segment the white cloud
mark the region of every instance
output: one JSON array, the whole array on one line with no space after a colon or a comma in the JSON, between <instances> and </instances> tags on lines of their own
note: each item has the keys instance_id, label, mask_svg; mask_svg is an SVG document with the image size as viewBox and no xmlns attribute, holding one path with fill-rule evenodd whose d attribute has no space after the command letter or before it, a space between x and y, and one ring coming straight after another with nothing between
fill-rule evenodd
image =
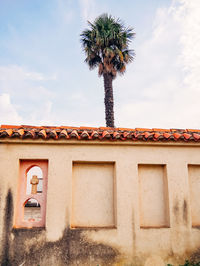
<instances>
[{"instance_id":1,"label":"white cloud","mask_svg":"<svg viewBox=\"0 0 200 266\"><path fill-rule=\"evenodd\" d=\"M22 119L19 115L16 109L12 103L11 104L10 95L5 93L1 95L0 96L0 124L17 124L21 123Z\"/></svg>"},{"instance_id":2,"label":"white cloud","mask_svg":"<svg viewBox=\"0 0 200 266\"><path fill-rule=\"evenodd\" d=\"M7 66L0 66L0 81L11 80L30 80L34 81L55 80L56 78L56 74L54 74L51 76L45 76L44 74L37 72L29 71L26 69L20 66L16 65L11 65Z\"/></svg>"},{"instance_id":3,"label":"white cloud","mask_svg":"<svg viewBox=\"0 0 200 266\"><path fill-rule=\"evenodd\" d=\"M43 125L58 125L58 123L56 123L56 120L54 115L52 115L52 102L50 101L45 101L43 105L38 108L38 106L29 114L27 118L21 117L18 112L16 106L14 106L11 102L10 95L5 93L1 95L0 96L0 124L11 124L18 125L22 124Z\"/></svg>"},{"instance_id":4,"label":"white cloud","mask_svg":"<svg viewBox=\"0 0 200 266\"><path fill-rule=\"evenodd\" d=\"M136 60L129 68L125 76L117 81L114 85L117 89L120 98L122 102L117 108L118 125L132 127L136 126L143 127L175 127L183 128L200 127L200 108L199 104L200 94L200 17L200 0L178 0L172 2L171 7L158 9L156 15L151 38L146 40L136 48ZM124 87L123 91L119 90Z\"/></svg>"},{"instance_id":5,"label":"white cloud","mask_svg":"<svg viewBox=\"0 0 200 266\"><path fill-rule=\"evenodd\" d=\"M52 105L51 99L55 97L56 93L51 91L52 90L47 89L46 85L48 86L52 81L56 79L56 75L48 76L41 73L32 71L28 71L26 68L16 65L11 65L9 66L0 66L0 89L1 99L0 103L1 123L12 123L35 124L41 124L45 121L47 123L52 123L51 105ZM14 101L15 105L11 104L10 98Z\"/></svg>"},{"instance_id":6,"label":"white cloud","mask_svg":"<svg viewBox=\"0 0 200 266\"><path fill-rule=\"evenodd\" d=\"M44 102L40 108L35 108L31 113L27 120L27 123L35 125L56 125L56 121L55 117L52 113L52 107L53 103L50 101L48 100Z\"/></svg>"},{"instance_id":7,"label":"white cloud","mask_svg":"<svg viewBox=\"0 0 200 266\"><path fill-rule=\"evenodd\" d=\"M184 69L187 75L184 80L185 84L191 86L192 89L196 90L200 90L200 33L200 1L196 0L190 1L182 0L183 5L180 9L177 15L180 22L182 26L182 33L180 41L182 45L181 61L184 67Z\"/></svg>"}]
</instances>

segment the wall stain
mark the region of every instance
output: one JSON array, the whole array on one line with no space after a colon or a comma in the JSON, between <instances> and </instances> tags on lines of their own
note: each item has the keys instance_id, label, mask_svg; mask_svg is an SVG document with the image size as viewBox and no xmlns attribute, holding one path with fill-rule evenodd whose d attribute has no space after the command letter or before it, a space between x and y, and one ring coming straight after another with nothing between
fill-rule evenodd
<instances>
[{"instance_id":1,"label":"wall stain","mask_svg":"<svg viewBox=\"0 0 200 266\"><path fill-rule=\"evenodd\" d=\"M81 233L86 230L80 229L75 229L71 230L69 228L65 230L61 239L57 241L53 242L49 241L45 241L45 229L34 228L32 229L13 229L12 232L14 235L14 240L12 246L12 252L13 256L9 258L13 266L14 265L19 265L23 263L24 266L43 265L88 265L113 265L116 260L119 253L117 250L107 245L90 242L83 237Z\"/></svg>"},{"instance_id":2,"label":"wall stain","mask_svg":"<svg viewBox=\"0 0 200 266\"><path fill-rule=\"evenodd\" d=\"M173 211L177 225L179 222L179 203L177 199L173 208Z\"/></svg>"},{"instance_id":3,"label":"wall stain","mask_svg":"<svg viewBox=\"0 0 200 266\"><path fill-rule=\"evenodd\" d=\"M188 217L187 213L188 211L187 202L184 198L183 209L183 220L185 224L186 226L188 222Z\"/></svg>"},{"instance_id":4,"label":"wall stain","mask_svg":"<svg viewBox=\"0 0 200 266\"><path fill-rule=\"evenodd\" d=\"M6 197L5 208L4 221L3 230L2 249L2 260L1 265L3 266L7 266L12 265L10 259L10 238L12 227L13 209L13 197L10 189L9 189Z\"/></svg>"},{"instance_id":5,"label":"wall stain","mask_svg":"<svg viewBox=\"0 0 200 266\"><path fill-rule=\"evenodd\" d=\"M0 266L7 266L20 265L27 266L66 265L100 265L113 265L118 260L119 254L118 250L108 245L94 242L89 240L81 234L89 230L85 229L74 229L66 228L63 233L62 237L56 241L46 241L46 232L45 228L35 228L27 229L23 228L19 229L12 228L13 224L13 198L11 190L9 189L6 196L3 223L2 246L2 250L0 262Z\"/></svg>"},{"instance_id":6,"label":"wall stain","mask_svg":"<svg viewBox=\"0 0 200 266\"><path fill-rule=\"evenodd\" d=\"M200 262L200 248L198 249L194 252L192 254L190 257L190 260L193 264L198 263Z\"/></svg>"}]
</instances>

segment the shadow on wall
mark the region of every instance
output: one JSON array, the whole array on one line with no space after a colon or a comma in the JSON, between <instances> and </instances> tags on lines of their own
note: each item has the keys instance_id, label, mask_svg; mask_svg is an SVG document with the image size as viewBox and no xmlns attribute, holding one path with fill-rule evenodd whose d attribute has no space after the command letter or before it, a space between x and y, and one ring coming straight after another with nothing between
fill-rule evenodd
<instances>
[{"instance_id":1,"label":"shadow on wall","mask_svg":"<svg viewBox=\"0 0 200 266\"><path fill-rule=\"evenodd\" d=\"M10 260L9 262L10 244L10 239L12 227L13 215L13 199L12 194L10 189L9 189L6 197L6 201L4 219L3 233L2 250L2 266L11 265Z\"/></svg>"}]
</instances>

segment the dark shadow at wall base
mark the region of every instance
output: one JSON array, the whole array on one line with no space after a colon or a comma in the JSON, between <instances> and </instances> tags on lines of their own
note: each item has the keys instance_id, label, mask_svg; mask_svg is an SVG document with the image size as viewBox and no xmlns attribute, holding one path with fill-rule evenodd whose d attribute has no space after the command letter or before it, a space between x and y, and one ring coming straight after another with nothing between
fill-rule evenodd
<instances>
[{"instance_id":1,"label":"dark shadow at wall base","mask_svg":"<svg viewBox=\"0 0 200 266\"><path fill-rule=\"evenodd\" d=\"M24 266L35 265L85 265L112 265L116 260L119 254L116 250L109 246L101 244L97 244L92 242L89 242L80 234L85 230L81 229L74 230L68 229L65 230L61 239L55 242L45 242L45 229L13 229L14 239L12 246L13 255L10 259L12 265L19 265L23 263Z\"/></svg>"}]
</instances>

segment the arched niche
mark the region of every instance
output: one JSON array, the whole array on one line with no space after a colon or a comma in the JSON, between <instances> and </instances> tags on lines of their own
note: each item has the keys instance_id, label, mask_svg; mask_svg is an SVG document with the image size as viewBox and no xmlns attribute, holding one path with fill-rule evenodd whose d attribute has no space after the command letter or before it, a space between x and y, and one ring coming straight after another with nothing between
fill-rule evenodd
<instances>
[{"instance_id":1,"label":"arched niche","mask_svg":"<svg viewBox=\"0 0 200 266\"><path fill-rule=\"evenodd\" d=\"M29 160L31 159L26 160L22 159L24 160L20 160L19 178L18 189L17 202L15 220L15 228L26 228L41 227L45 227L46 203L47 189L48 167L48 160Z\"/></svg>"},{"instance_id":2,"label":"arched niche","mask_svg":"<svg viewBox=\"0 0 200 266\"><path fill-rule=\"evenodd\" d=\"M27 200L24 204L24 221L38 222L39 221L42 219L41 211L41 207L39 202L35 199L33 198L31 198Z\"/></svg>"},{"instance_id":3,"label":"arched niche","mask_svg":"<svg viewBox=\"0 0 200 266\"><path fill-rule=\"evenodd\" d=\"M42 193L43 189L43 174L42 170L39 166L35 165L33 166L32 166L28 169L27 173L27 177L26 192L27 195L30 195L32 190L31 180L33 176L37 176L39 180L39 182L37 186L37 193Z\"/></svg>"}]
</instances>

